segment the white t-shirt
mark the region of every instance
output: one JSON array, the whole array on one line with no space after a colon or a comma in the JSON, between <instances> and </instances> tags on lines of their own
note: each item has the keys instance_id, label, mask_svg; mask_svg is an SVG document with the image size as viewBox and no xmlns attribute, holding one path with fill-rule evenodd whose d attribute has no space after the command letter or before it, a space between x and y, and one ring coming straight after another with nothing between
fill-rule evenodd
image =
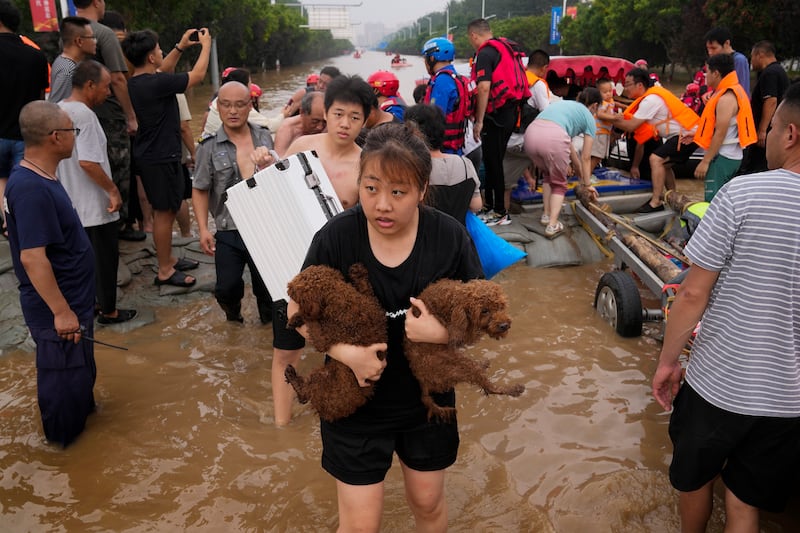
<instances>
[{"instance_id":1,"label":"white t-shirt","mask_svg":"<svg viewBox=\"0 0 800 533\"><path fill-rule=\"evenodd\" d=\"M545 82L541 80L537 80L531 87L531 97L529 98L527 103L542 112L550 103L550 93Z\"/></svg>"},{"instance_id":2,"label":"white t-shirt","mask_svg":"<svg viewBox=\"0 0 800 533\"><path fill-rule=\"evenodd\" d=\"M80 134L76 137L72 155L69 159L62 160L58 165L57 174L68 194L84 227L90 227L102 225L119 220L119 212L109 213L107 209L109 205L109 195L92 180L80 166L79 161L87 161L99 164L110 181L112 175L107 153L107 138L94 112L84 104L80 102L62 100L58 104L71 118L75 127L80 129Z\"/></svg>"},{"instance_id":3,"label":"white t-shirt","mask_svg":"<svg viewBox=\"0 0 800 533\"><path fill-rule=\"evenodd\" d=\"M662 139L666 140L682 132L682 128L678 122L670 117L667 105L662 98L654 94L650 94L643 98L638 108L633 117L639 119L644 119L656 128Z\"/></svg>"}]
</instances>

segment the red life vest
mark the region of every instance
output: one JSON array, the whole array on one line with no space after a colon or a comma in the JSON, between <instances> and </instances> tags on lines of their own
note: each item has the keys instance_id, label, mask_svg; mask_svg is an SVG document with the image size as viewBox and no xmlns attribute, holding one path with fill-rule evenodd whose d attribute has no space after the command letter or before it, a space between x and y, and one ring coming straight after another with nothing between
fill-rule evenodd
<instances>
[{"instance_id":1,"label":"red life vest","mask_svg":"<svg viewBox=\"0 0 800 533\"><path fill-rule=\"evenodd\" d=\"M474 113L474 84L464 76L460 75L449 69L444 68L437 71L428 84L424 98L424 103L430 103L432 89L440 75L446 75L452 77L458 92L458 97L453 108L445 113L445 124L444 139L442 145L446 152L457 153L464 147L467 124L467 119Z\"/></svg>"},{"instance_id":2,"label":"red life vest","mask_svg":"<svg viewBox=\"0 0 800 533\"><path fill-rule=\"evenodd\" d=\"M531 96L527 80L526 70L521 59L526 55L520 50L518 44L503 37L499 38L490 38L481 45L477 53L486 46L491 46L499 52L500 60L492 74L490 93L486 111L488 114L500 108L508 102L525 100ZM473 64L471 77L473 81L477 82L476 70Z\"/></svg>"}]
</instances>

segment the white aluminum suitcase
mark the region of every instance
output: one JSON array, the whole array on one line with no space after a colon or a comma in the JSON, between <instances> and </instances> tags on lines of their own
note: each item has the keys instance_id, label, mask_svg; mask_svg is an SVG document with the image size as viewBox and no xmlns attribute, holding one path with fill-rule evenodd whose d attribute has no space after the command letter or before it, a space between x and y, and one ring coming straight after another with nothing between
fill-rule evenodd
<instances>
[{"instance_id":1,"label":"white aluminum suitcase","mask_svg":"<svg viewBox=\"0 0 800 533\"><path fill-rule=\"evenodd\" d=\"M226 203L236 225L274 301L283 299L288 300L287 283L299 272L314 234L331 218L342 210L342 206L314 150L293 155L276 163L228 189Z\"/></svg>"}]
</instances>

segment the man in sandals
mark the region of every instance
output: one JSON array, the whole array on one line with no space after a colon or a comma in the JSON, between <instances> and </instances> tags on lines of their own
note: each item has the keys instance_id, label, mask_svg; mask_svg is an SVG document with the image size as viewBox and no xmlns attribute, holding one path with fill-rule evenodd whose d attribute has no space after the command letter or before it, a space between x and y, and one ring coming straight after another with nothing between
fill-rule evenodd
<instances>
[{"instance_id":1,"label":"man in sandals","mask_svg":"<svg viewBox=\"0 0 800 533\"><path fill-rule=\"evenodd\" d=\"M198 267L198 262L182 259L178 261L172 254L172 231L177 212L183 202L184 180L181 164L181 147L180 118L176 95L200 83L206 75L211 46L211 38L208 30L204 28L199 30L187 30L164 58L158 40L158 35L148 29L131 33L122 42L123 51L134 67L134 74L128 81L128 90L138 121L138 131L133 144L133 155L147 198L153 209L153 237L158 263L158 272L154 280L155 285L170 285L190 288L197 280L181 271ZM182 53L190 46L199 42L202 49L191 71L177 74L172 73Z\"/></svg>"},{"instance_id":2,"label":"man in sandals","mask_svg":"<svg viewBox=\"0 0 800 533\"><path fill-rule=\"evenodd\" d=\"M264 127L251 125L247 120L252 104L249 87L235 81L229 81L220 88L217 99L217 105L223 125L214 134L205 138L197 148L192 197L193 207L199 230L201 247L206 254L214 256L216 269L216 282L214 294L228 321L243 322L241 304L244 293L244 282L242 278L245 265L249 267L253 292L256 298L261 324L268 324L272 319L272 299L240 235L224 201L226 189L245 179L249 179L256 171L274 162L268 151L274 147L270 130ZM217 229L215 235L211 234L208 225L209 207Z\"/></svg>"}]
</instances>

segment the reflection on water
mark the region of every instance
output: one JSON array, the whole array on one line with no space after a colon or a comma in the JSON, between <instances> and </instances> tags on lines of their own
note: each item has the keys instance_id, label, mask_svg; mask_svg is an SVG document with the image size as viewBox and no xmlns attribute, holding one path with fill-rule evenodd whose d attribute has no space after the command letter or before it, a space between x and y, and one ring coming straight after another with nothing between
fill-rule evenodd
<instances>
[{"instance_id":1,"label":"reflection on water","mask_svg":"<svg viewBox=\"0 0 800 533\"><path fill-rule=\"evenodd\" d=\"M210 296L182 306L158 309L155 323L125 334L99 329L98 338L130 348L127 353L98 346L97 413L90 418L86 432L66 451L44 443L35 400L35 373L30 354L16 352L0 359L0 531L329 531L336 528L336 484L321 468L318 420L305 406L296 406L294 423L280 430L273 426L270 386L271 328L259 326L254 301L248 293L243 311L247 324L228 324ZM509 293L513 325L507 339L481 341L474 352L491 360L495 378L526 383L526 391L520 398L486 397L467 385L457 390L461 441L459 458L446 477L452 531L604 531L661 532L678 530L677 498L666 477L671 448L667 434L668 418L652 399L648 388L660 344L651 338L623 339L597 317L591 305L597 281L611 263L555 269L510 268L496 278ZM387 476L384 531L412 531L413 522L405 502L400 469L396 464ZM798 531L798 507L788 514L764 518L762 531ZM710 531L722 531L719 497ZM309 354L300 367L304 372L320 363L317 355ZM297 68L296 76L303 80L307 72Z\"/></svg>"}]
</instances>

